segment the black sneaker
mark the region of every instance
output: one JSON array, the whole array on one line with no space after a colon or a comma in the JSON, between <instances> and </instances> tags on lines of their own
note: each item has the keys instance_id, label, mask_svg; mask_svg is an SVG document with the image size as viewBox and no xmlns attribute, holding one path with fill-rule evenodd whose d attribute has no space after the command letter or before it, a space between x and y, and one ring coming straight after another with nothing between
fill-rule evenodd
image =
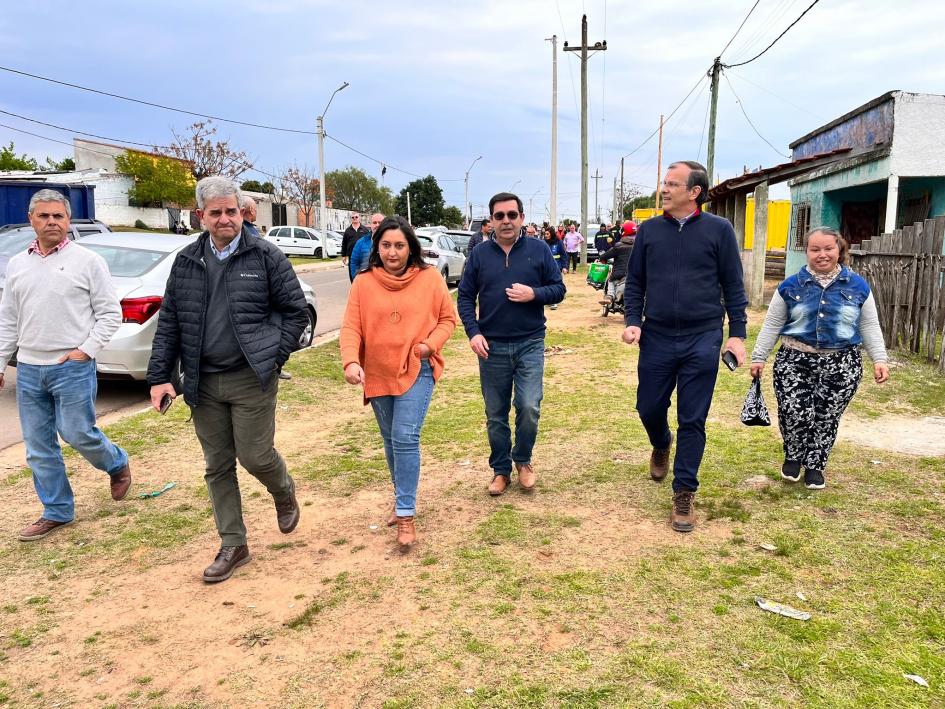
<instances>
[{"instance_id":1,"label":"black sneaker","mask_svg":"<svg viewBox=\"0 0 945 709\"><path fill-rule=\"evenodd\" d=\"M799 481L801 476L801 463L796 461L785 460L781 469L781 477L787 481L795 483Z\"/></svg>"},{"instance_id":2,"label":"black sneaker","mask_svg":"<svg viewBox=\"0 0 945 709\"><path fill-rule=\"evenodd\" d=\"M822 471L814 470L807 468L804 474L804 484L807 489L815 490L824 489L826 485L824 476Z\"/></svg>"}]
</instances>

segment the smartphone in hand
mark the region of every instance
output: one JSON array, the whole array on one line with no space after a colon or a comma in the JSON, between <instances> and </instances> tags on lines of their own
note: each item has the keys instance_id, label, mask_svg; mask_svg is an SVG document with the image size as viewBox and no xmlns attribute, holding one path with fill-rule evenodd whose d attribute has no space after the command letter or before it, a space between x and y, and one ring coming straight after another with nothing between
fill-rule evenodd
<instances>
[{"instance_id":1,"label":"smartphone in hand","mask_svg":"<svg viewBox=\"0 0 945 709\"><path fill-rule=\"evenodd\" d=\"M727 350L722 354L722 360L727 367L731 371L735 371L738 366L737 358L731 351Z\"/></svg>"},{"instance_id":2,"label":"smartphone in hand","mask_svg":"<svg viewBox=\"0 0 945 709\"><path fill-rule=\"evenodd\" d=\"M159 414L164 415L173 403L174 399L170 394L165 394L162 398L160 403Z\"/></svg>"}]
</instances>

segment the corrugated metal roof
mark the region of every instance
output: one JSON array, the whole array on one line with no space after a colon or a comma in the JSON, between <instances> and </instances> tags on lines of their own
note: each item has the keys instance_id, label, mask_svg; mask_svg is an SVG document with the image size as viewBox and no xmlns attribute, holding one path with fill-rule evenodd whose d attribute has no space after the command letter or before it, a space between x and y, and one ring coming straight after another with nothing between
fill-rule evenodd
<instances>
[{"instance_id":1,"label":"corrugated metal roof","mask_svg":"<svg viewBox=\"0 0 945 709\"><path fill-rule=\"evenodd\" d=\"M822 166L839 160L841 156L851 152L851 148L840 148L802 158L731 178L720 183L709 190L709 200L715 200L736 193L752 191L756 185L766 181L770 184L782 182Z\"/></svg>"}]
</instances>

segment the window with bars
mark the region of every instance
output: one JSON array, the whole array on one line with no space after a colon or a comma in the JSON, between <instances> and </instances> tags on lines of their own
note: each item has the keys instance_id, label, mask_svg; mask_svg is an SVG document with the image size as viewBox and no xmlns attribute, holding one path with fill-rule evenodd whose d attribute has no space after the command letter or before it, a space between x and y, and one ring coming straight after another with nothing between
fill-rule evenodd
<instances>
[{"instance_id":1,"label":"window with bars","mask_svg":"<svg viewBox=\"0 0 945 709\"><path fill-rule=\"evenodd\" d=\"M810 227L811 221L811 205L808 203L801 203L792 205L792 217L791 221L792 241L795 249L804 249L803 239Z\"/></svg>"}]
</instances>

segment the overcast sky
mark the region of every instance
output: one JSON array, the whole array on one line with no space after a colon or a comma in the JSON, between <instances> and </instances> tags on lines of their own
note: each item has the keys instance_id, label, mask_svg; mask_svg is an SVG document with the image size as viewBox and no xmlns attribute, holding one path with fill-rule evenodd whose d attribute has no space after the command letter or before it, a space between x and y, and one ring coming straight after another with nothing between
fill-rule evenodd
<instances>
[{"instance_id":1,"label":"overcast sky","mask_svg":"<svg viewBox=\"0 0 945 709\"><path fill-rule=\"evenodd\" d=\"M326 117L327 134L389 165L385 183L397 191L413 177L397 170L438 177L448 203L463 206L463 174L476 156L483 155L470 175L470 202L483 206L494 192L514 188L539 222L547 209L550 176L551 34L558 35L558 215L575 216L580 208L580 62L575 53L560 52L564 40L580 44L581 13L588 13L590 43L606 39L609 47L589 60L590 174L599 169L601 210L609 205L621 157L635 150L700 80L755 2L707 0L687 6L598 0L452 0L448 3L309 0L119 2L33 0L5 5L0 21L3 66L190 110L251 122L310 131L333 90L346 80L351 85L336 96ZM945 2L822 0L765 55L744 67L729 69L720 84L716 171L722 179L742 173L744 166L769 166L787 160L791 140L891 89L945 94L945 54L938 30L945 25ZM71 128L124 140L163 144L195 118L0 72L0 109ZM317 167L316 137L219 123L220 134L248 153L261 170L276 174L292 162ZM732 65L758 54L800 14L813 0L761 0L722 59ZM662 160L705 158L708 80L702 82L666 125ZM625 179L651 190L656 183L657 145L655 138L626 159ZM39 157L72 155L69 147L0 127L0 141ZM356 165L379 177L381 165L328 140L325 169ZM1 115L0 123L71 143L72 134ZM736 103L736 93L754 126L778 151L756 136ZM783 185L772 196L788 196ZM267 179L256 172L243 178Z\"/></svg>"}]
</instances>

